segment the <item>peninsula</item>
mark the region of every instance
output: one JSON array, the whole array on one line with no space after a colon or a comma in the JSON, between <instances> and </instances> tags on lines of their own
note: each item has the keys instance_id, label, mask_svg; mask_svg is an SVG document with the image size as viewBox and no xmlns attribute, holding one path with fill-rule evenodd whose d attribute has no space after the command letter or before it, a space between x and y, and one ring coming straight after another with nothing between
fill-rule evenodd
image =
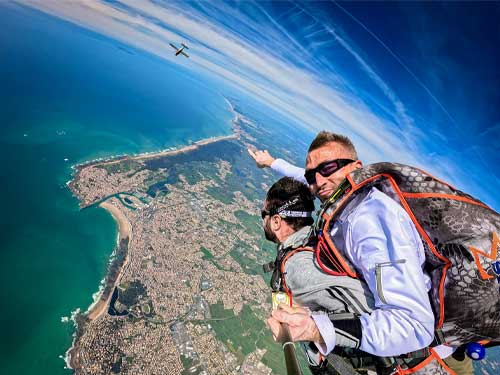
<instances>
[{"instance_id":1,"label":"peninsula","mask_svg":"<svg viewBox=\"0 0 500 375\"><path fill-rule=\"evenodd\" d=\"M87 312L77 317L77 332L73 346L69 352L70 364L76 374L120 373L125 374L261 374L280 373L284 371L280 346L274 343L264 322L270 310L270 292L259 265L273 258L274 248L269 244L262 250L263 240L258 213L271 173L258 170L246 154L246 148L255 144L259 135L254 125L239 113L233 123L233 135L199 141L180 149L92 162L77 167L69 186L83 208L98 205L110 212L118 224L119 234L102 291L98 299Z\"/></svg>"}]
</instances>

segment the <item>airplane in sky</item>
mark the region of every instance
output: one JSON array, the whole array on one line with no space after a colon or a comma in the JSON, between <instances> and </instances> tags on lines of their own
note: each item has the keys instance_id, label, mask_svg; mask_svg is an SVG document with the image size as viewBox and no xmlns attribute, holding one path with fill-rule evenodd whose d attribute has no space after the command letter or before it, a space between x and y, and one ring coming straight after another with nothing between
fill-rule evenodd
<instances>
[{"instance_id":1,"label":"airplane in sky","mask_svg":"<svg viewBox=\"0 0 500 375\"><path fill-rule=\"evenodd\" d=\"M172 43L169 43L171 47L175 49L176 51L175 56L178 56L180 54L184 55L185 57L189 58L189 55L183 51L185 50L183 49L190 49L187 46L182 43L181 42L182 47L181 48L177 48L177 46Z\"/></svg>"}]
</instances>

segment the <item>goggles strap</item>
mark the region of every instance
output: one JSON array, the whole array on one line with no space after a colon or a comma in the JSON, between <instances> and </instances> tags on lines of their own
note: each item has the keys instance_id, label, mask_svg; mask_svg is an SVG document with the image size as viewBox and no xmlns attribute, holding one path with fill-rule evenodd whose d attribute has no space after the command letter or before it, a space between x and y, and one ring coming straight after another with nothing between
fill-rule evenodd
<instances>
[{"instance_id":1,"label":"goggles strap","mask_svg":"<svg viewBox=\"0 0 500 375\"><path fill-rule=\"evenodd\" d=\"M310 211L296 211L282 210L284 211L277 212L277 214L283 217L293 217L298 218L302 217L304 218L308 217L312 217L312 212Z\"/></svg>"}]
</instances>

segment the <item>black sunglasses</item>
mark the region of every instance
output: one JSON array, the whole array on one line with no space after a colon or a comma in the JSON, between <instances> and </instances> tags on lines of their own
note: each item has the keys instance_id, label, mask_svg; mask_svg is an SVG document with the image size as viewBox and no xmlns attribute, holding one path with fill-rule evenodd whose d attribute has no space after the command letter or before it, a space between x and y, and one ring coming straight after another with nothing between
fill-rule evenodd
<instances>
[{"instance_id":1,"label":"black sunglasses","mask_svg":"<svg viewBox=\"0 0 500 375\"><path fill-rule=\"evenodd\" d=\"M316 184L316 173L319 173L322 177L327 177L349 164L355 162L355 160L349 159L334 159L336 160L327 161L320 164L315 168L306 171L304 176L309 185Z\"/></svg>"},{"instance_id":2,"label":"black sunglasses","mask_svg":"<svg viewBox=\"0 0 500 375\"><path fill-rule=\"evenodd\" d=\"M261 218L263 219L267 216L271 214L270 211L265 210L261 210Z\"/></svg>"}]
</instances>

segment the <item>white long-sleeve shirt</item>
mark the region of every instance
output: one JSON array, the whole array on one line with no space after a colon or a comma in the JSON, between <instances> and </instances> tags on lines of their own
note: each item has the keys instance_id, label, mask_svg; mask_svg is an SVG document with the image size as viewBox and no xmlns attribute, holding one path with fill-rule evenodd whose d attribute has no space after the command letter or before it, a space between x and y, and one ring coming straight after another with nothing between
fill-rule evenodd
<instances>
[{"instance_id":1,"label":"white long-sleeve shirt","mask_svg":"<svg viewBox=\"0 0 500 375\"><path fill-rule=\"evenodd\" d=\"M425 259L423 247L418 233L411 220L401 206L385 194L374 188L365 195L357 197L357 201L349 203L357 206L351 210L344 210L332 228L331 235L337 247L355 267L357 272L364 278L375 299L375 310L368 314L361 314L362 338L360 349L379 356L391 356L411 352L428 346L434 338L434 316L427 293L431 285L428 276L424 274L422 267ZM337 343L333 323L324 315L313 315L326 345L319 349L324 354L329 353ZM277 172L303 181L304 170L296 167L279 158L270 167Z\"/></svg>"},{"instance_id":2,"label":"white long-sleeve shirt","mask_svg":"<svg viewBox=\"0 0 500 375\"><path fill-rule=\"evenodd\" d=\"M282 159L279 158L274 160L270 167L274 171L285 176L290 177L303 183L308 184L304 176L305 171L304 169L293 165Z\"/></svg>"}]
</instances>

